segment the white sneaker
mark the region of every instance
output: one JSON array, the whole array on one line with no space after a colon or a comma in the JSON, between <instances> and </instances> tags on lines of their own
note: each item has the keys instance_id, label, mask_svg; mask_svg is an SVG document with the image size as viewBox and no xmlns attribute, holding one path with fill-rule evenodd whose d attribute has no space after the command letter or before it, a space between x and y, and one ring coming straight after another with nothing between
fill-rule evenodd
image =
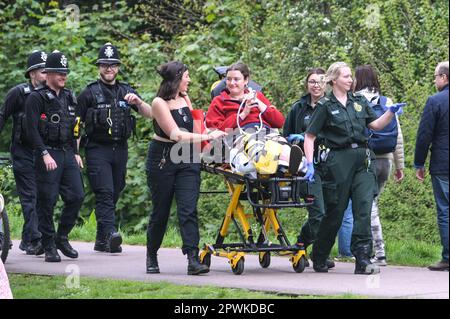
<instances>
[{"instance_id":1,"label":"white sneaker","mask_svg":"<svg viewBox=\"0 0 450 319\"><path fill-rule=\"evenodd\" d=\"M376 257L371 258L371 262L374 264L378 265L379 266L387 266L387 264L386 257L378 257L374 256Z\"/></svg>"}]
</instances>

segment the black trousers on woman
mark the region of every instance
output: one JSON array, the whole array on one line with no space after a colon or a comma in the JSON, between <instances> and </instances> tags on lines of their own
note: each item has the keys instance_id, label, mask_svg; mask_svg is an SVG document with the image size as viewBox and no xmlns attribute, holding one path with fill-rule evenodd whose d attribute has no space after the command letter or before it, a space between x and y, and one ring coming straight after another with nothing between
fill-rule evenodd
<instances>
[{"instance_id":1,"label":"black trousers on woman","mask_svg":"<svg viewBox=\"0 0 450 319\"><path fill-rule=\"evenodd\" d=\"M182 250L183 254L187 254L190 251L198 249L199 239L199 232L197 214L197 202L199 197L200 181L200 164L192 163L173 163L177 162L170 153L173 143L166 143L155 140L150 143L146 165L147 173L147 183L150 189L153 207L150 217L147 233L147 248L149 254L156 254L161 245L167 226L173 199L175 200L181 235L183 243Z\"/></svg>"}]
</instances>

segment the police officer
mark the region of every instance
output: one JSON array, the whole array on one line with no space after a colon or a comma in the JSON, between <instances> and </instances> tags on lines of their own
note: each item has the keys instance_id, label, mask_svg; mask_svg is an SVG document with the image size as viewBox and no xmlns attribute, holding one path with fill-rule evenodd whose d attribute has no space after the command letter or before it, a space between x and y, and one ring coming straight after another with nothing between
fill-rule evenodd
<instances>
[{"instance_id":1,"label":"police officer","mask_svg":"<svg viewBox=\"0 0 450 319\"><path fill-rule=\"evenodd\" d=\"M64 87L69 71L68 62L66 56L57 50L48 55L44 70L47 74L46 85L31 93L25 104L27 121L32 142L34 147L37 188L37 209L39 220L39 229L42 234L42 241L45 251L45 262L61 262L57 248L66 256L72 258L78 258L78 252L69 244L68 235L74 226L84 198L84 192L80 169L83 165L78 153L77 140L78 122L76 116L76 99L73 93ZM53 211L59 195L63 198L64 204L56 234L53 219Z\"/></svg>"},{"instance_id":2,"label":"police officer","mask_svg":"<svg viewBox=\"0 0 450 319\"><path fill-rule=\"evenodd\" d=\"M306 131L305 145L305 153L308 160L306 178L313 180L314 173L313 158L315 137L319 134L323 136L326 147L331 149L324 163L322 184L326 210L318 231L317 238L313 246L313 267L316 272L327 272L326 259L330 253L343 218L343 214L351 197L354 216L354 223L351 244L352 254L356 257L355 274L371 274L379 272L379 267L370 261L372 250L371 221L371 208L374 197L377 193L376 179L374 168L374 153L368 149L365 127L375 130L380 130L389 123L402 104L396 104L388 107L388 110L379 119L363 96L354 95L351 91L353 81L351 69L343 62L336 62L330 66L327 72L328 83L332 85L332 92L320 100L311 118L311 122Z\"/></svg>"},{"instance_id":3,"label":"police officer","mask_svg":"<svg viewBox=\"0 0 450 319\"><path fill-rule=\"evenodd\" d=\"M23 83L14 87L7 93L4 104L0 112L0 133L6 122L11 115L13 118L13 126L10 151L12 156L13 170L17 190L21 204L24 219L24 223L22 233L22 241L18 247L28 255L43 254L43 250L40 239L41 235L38 229L38 218L36 210L36 186L34 164L33 150L31 142L27 136L25 110L25 101L34 89L45 82L45 73L43 73L47 56L45 52L36 50L29 55L27 63L27 68L25 72L25 77L31 80L27 83Z\"/></svg>"},{"instance_id":4,"label":"police officer","mask_svg":"<svg viewBox=\"0 0 450 319\"><path fill-rule=\"evenodd\" d=\"M126 168L128 156L128 149L127 140L135 130L135 118L131 113L132 109L147 117L152 118L151 108L147 103L143 102L134 89L124 82L120 82L116 79L121 62L117 48L109 42L100 48L97 62L100 79L89 84L81 93L78 99L81 120L85 125L87 140L85 148L89 182L96 198L96 206L97 232L94 250L104 252L117 253L122 251L121 245L122 239L115 226L115 209L120 194L125 186Z\"/></svg>"}]
</instances>

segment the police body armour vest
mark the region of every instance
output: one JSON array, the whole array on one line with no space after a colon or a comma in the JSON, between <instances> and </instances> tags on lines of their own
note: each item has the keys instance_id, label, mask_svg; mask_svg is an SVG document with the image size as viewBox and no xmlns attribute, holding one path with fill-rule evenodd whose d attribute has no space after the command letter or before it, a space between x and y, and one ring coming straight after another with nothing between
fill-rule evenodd
<instances>
[{"instance_id":1,"label":"police body armour vest","mask_svg":"<svg viewBox=\"0 0 450 319\"><path fill-rule=\"evenodd\" d=\"M117 83L118 87L115 97L107 97L104 93L98 80L88 85L94 100L95 106L87 108L85 124L87 136L91 139L98 142L118 142L127 140L131 135L135 127L135 117L131 115L131 110L130 105L122 99L126 94L133 90L125 83Z\"/></svg>"},{"instance_id":2,"label":"police body armour vest","mask_svg":"<svg viewBox=\"0 0 450 319\"><path fill-rule=\"evenodd\" d=\"M45 102L45 111L40 115L39 124L39 132L45 144L50 146L57 147L68 145L77 136L74 136L74 129L76 121L75 111L76 107L76 99L73 93L69 89L64 89L64 99L58 99L48 88L44 88L37 90Z\"/></svg>"},{"instance_id":3,"label":"police body armour vest","mask_svg":"<svg viewBox=\"0 0 450 319\"><path fill-rule=\"evenodd\" d=\"M19 112L14 113L13 117L14 121L14 133L13 138L14 142L19 143L23 143L27 138L27 134L26 127L27 127L25 111L24 107L26 99L33 90L33 87L27 83L19 84L18 87L23 98L23 103L18 111Z\"/></svg>"}]
</instances>

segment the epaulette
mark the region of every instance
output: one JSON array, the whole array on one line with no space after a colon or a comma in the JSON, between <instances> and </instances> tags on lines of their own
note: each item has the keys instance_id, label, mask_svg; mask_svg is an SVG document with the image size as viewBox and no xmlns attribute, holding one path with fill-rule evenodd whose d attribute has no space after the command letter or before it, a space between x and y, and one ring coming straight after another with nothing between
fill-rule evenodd
<instances>
[{"instance_id":1,"label":"epaulette","mask_svg":"<svg viewBox=\"0 0 450 319\"><path fill-rule=\"evenodd\" d=\"M317 103L318 104L322 105L329 101L330 99L327 97L325 96L321 98Z\"/></svg>"},{"instance_id":2,"label":"epaulette","mask_svg":"<svg viewBox=\"0 0 450 319\"><path fill-rule=\"evenodd\" d=\"M23 83L17 86L19 87L21 93L24 95L26 95L30 94L33 90L32 86L28 83Z\"/></svg>"}]
</instances>

